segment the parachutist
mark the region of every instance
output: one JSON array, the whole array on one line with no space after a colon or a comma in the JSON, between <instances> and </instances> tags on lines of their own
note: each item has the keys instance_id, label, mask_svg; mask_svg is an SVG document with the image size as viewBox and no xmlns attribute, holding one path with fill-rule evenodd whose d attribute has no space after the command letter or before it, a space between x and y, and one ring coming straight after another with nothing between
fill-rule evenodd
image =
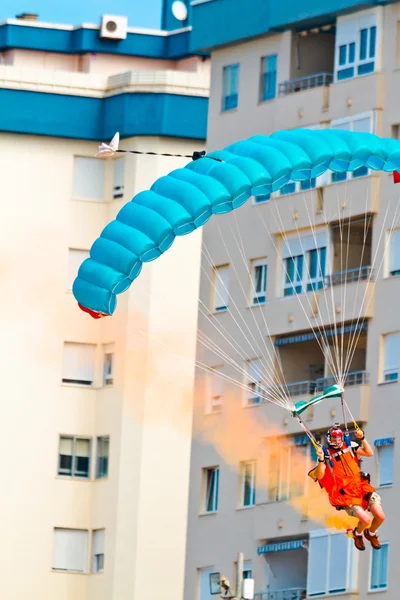
<instances>
[{"instance_id":1,"label":"parachutist","mask_svg":"<svg viewBox=\"0 0 400 600\"><path fill-rule=\"evenodd\" d=\"M373 457L373 450L365 438L363 431L359 427L355 431L355 436L361 443L351 441L349 435L344 435L342 429L336 425L329 429L326 436L327 442L327 447L321 446L317 448L318 465L309 474L327 492L331 505L338 510L345 510L349 516L357 518L359 522L353 532L355 547L362 552L365 548L362 534L369 541L374 549L382 548L375 532L385 519L380 497L369 483L369 476L359 470L360 457ZM372 524L370 514L373 516Z\"/></svg>"}]
</instances>

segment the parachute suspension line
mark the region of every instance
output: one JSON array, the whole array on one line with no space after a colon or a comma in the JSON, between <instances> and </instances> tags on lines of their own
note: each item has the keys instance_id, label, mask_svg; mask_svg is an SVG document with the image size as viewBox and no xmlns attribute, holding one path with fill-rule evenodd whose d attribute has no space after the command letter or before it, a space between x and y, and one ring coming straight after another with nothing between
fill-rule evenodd
<instances>
[{"instance_id":1,"label":"parachute suspension line","mask_svg":"<svg viewBox=\"0 0 400 600\"><path fill-rule=\"evenodd\" d=\"M279 385L278 389L282 394L290 411L292 407L292 403L286 387L282 366L276 352L272 356L269 348L259 327L253 311L251 311L253 319L264 341L265 348L270 362L273 383L275 387L277 378ZM234 213L235 222L240 242L240 247L232 227L232 233L247 272L251 286L252 292L256 294L255 284L246 259L243 239L241 235L236 213ZM261 314L263 322L270 340L272 340L271 333L263 310L261 310ZM277 374L275 368L275 359L277 359L278 367L280 373ZM241 283L241 287L244 295L247 301L246 294ZM219 227L220 234L222 233Z\"/></svg>"},{"instance_id":2,"label":"parachute suspension line","mask_svg":"<svg viewBox=\"0 0 400 600\"><path fill-rule=\"evenodd\" d=\"M359 429L359 426L355 420L354 416L352 414L348 405L344 399L344 403L346 407L352 421L355 429Z\"/></svg>"},{"instance_id":3,"label":"parachute suspension line","mask_svg":"<svg viewBox=\"0 0 400 600\"><path fill-rule=\"evenodd\" d=\"M321 325L313 325L302 302L299 294L296 289L296 285L293 285L293 290L310 327L321 350L325 354L325 348L327 348L328 352L331 355L326 357L327 361L331 363L331 369L334 374L335 372L335 367L329 346L326 342L324 346L324 331ZM283 223L277 203L276 204L276 212L280 221L280 233L287 247L289 246L288 239L283 227ZM263 217L261 215L261 219L278 256L280 253L267 226ZM303 297L308 303L310 310L314 311L307 293ZM283 266L284 272L292 283L289 273L285 265ZM322 339L322 343L319 339L315 330L316 328ZM279 222L278 224L275 214L274 218L277 225L279 228ZM298 271L296 271L297 275Z\"/></svg>"},{"instance_id":4,"label":"parachute suspension line","mask_svg":"<svg viewBox=\"0 0 400 600\"><path fill-rule=\"evenodd\" d=\"M377 274L378 276L384 263L387 249L389 245L392 232L396 224L399 212L399 202L397 202L395 213L386 241L384 244L384 250L382 254L382 257L377 268ZM368 288L366 285L363 298L360 307L359 314L357 320L356 327L359 331L355 334L357 337L352 349L352 354L350 358L347 362L347 367L346 376L351 364L361 332L361 327L358 328L358 324L361 319L361 313L363 309L367 295ZM372 262L371 273L373 272L380 248L382 238L385 231L385 225L389 212L390 204L389 202L386 212L376 248ZM367 311L372 301L373 296L371 294L365 309Z\"/></svg>"},{"instance_id":5,"label":"parachute suspension line","mask_svg":"<svg viewBox=\"0 0 400 600\"><path fill-rule=\"evenodd\" d=\"M300 416L301 415L296 414L296 417L300 425L310 440L316 450L318 450L320 446L316 440L313 434L304 422Z\"/></svg>"},{"instance_id":6,"label":"parachute suspension line","mask_svg":"<svg viewBox=\"0 0 400 600\"><path fill-rule=\"evenodd\" d=\"M345 408L344 404L344 400L343 393L341 395L341 405L343 417L343 421L345 426L346 435L347 434L349 433L348 430L347 420Z\"/></svg>"},{"instance_id":7,"label":"parachute suspension line","mask_svg":"<svg viewBox=\"0 0 400 600\"><path fill-rule=\"evenodd\" d=\"M220 280L233 305L240 316L250 335L258 348L258 352L256 352L250 340L236 318L231 311L231 315L235 323L251 349L254 356L261 352L256 340L248 325L242 315L224 282ZM280 405L289 410L288 402L285 398L283 403L283 399L276 391L276 385L274 390L268 390L268 392L272 398L274 398L275 403ZM202 251L203 255L211 267L215 268L208 256L209 252L205 245ZM213 285L213 281L206 270L202 265L202 269L210 283ZM237 344L236 340L232 336L226 329L226 328L222 326L230 338ZM248 360L235 347L235 351L238 353L244 361ZM229 339L220 330L219 332L226 341ZM212 322L208 315L203 312L202 314L211 322ZM204 306L206 311L209 310L200 299L201 304ZM264 379L263 374L259 372L261 379ZM247 378L248 376L247 372L243 371L243 372ZM264 394L264 399L272 401L270 398L266 398ZM224 358L223 354L220 350L219 354ZM218 330L218 327L213 323L214 327ZM254 384L259 382L253 381ZM232 347L232 344L229 342ZM219 350L219 347L216 345ZM214 350L216 352L215 347Z\"/></svg>"}]
</instances>

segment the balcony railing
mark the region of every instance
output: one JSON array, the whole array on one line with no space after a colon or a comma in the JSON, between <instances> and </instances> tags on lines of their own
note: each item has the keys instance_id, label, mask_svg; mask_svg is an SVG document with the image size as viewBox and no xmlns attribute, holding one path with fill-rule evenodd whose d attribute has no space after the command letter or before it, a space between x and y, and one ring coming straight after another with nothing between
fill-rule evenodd
<instances>
[{"instance_id":1,"label":"balcony railing","mask_svg":"<svg viewBox=\"0 0 400 600\"><path fill-rule=\"evenodd\" d=\"M310 89L318 87L327 86L333 82L333 74L329 73L320 73L294 79L283 82L279 84L279 96L283 96Z\"/></svg>"},{"instance_id":2,"label":"balcony railing","mask_svg":"<svg viewBox=\"0 0 400 600\"><path fill-rule=\"evenodd\" d=\"M291 397L295 396L304 395L313 395L316 389L316 381L303 381L286 384L283 388L288 392Z\"/></svg>"},{"instance_id":3,"label":"balcony railing","mask_svg":"<svg viewBox=\"0 0 400 600\"><path fill-rule=\"evenodd\" d=\"M374 280L374 274L373 270L371 266L363 266L340 272L333 273L325 277L325 283L326 287L336 286L340 285L344 285L348 283L370 280Z\"/></svg>"},{"instance_id":4,"label":"balcony railing","mask_svg":"<svg viewBox=\"0 0 400 600\"><path fill-rule=\"evenodd\" d=\"M346 387L356 386L370 383L369 382L369 374L365 371L356 371L348 373L344 383L345 388ZM336 379L332 376L316 380L316 391L321 392L327 387L336 383Z\"/></svg>"},{"instance_id":5,"label":"balcony railing","mask_svg":"<svg viewBox=\"0 0 400 600\"><path fill-rule=\"evenodd\" d=\"M257 593L255 595L255 600L302 600L306 598L306 589L302 588L290 588L290 589Z\"/></svg>"}]
</instances>

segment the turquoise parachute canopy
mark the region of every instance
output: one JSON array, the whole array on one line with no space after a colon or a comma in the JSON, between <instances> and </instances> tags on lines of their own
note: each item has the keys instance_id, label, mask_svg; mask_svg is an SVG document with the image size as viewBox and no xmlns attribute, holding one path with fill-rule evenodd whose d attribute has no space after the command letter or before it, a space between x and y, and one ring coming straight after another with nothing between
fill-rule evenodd
<instances>
[{"instance_id":1,"label":"turquoise parachute canopy","mask_svg":"<svg viewBox=\"0 0 400 600\"><path fill-rule=\"evenodd\" d=\"M148 191L140 192L120 210L115 220L107 225L90 250L90 257L83 262L73 285L73 293L81 308L94 316L114 314L116 306L116 296L127 290L140 273L143 264L156 259L170 247L177 236L186 235L205 224L212 215L226 213L238 208L252 196L266 195L278 190L290 181L302 181L317 177L328 170L335 172L353 171L363 166L376 170L391 172L400 169L400 142L390 138L381 138L373 134L336 130L302 130L279 131L269 136L258 135L228 146L224 150L213 152L180 168L157 180Z\"/></svg>"}]
</instances>

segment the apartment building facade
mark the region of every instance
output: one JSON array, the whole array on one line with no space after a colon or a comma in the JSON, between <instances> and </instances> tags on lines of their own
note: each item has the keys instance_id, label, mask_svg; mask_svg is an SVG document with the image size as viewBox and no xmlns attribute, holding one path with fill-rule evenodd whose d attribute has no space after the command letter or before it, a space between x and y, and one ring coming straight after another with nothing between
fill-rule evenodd
<instances>
[{"instance_id":1,"label":"apartment building facade","mask_svg":"<svg viewBox=\"0 0 400 600\"><path fill-rule=\"evenodd\" d=\"M165 3L163 30L138 30L126 18L107 16L100 24L73 26L45 23L30 14L0 24L0 134L2 221L1 239L3 410L0 429L3 447L8 449L0 504L2 541L0 596L8 599L72 600L180 597L183 587L193 380L197 322L198 270L201 246L198 234L179 241L163 259L146 267L137 283L121 299L115 316L98 322L80 311L70 289L79 267L103 228L137 192L149 188L157 178L187 163L187 159L165 156L148 156L146 152L188 155L204 147L209 84L207 57L189 51L190 22L175 20L169 1ZM138 151L143 154L117 154L114 160L94 158L100 142L108 142L117 130L121 136L120 148ZM174 464L181 475L171 486L170 464ZM184 282L177 276L172 285L170 274L182 271L186 273Z\"/></svg>"},{"instance_id":2,"label":"apartment building facade","mask_svg":"<svg viewBox=\"0 0 400 600\"><path fill-rule=\"evenodd\" d=\"M396 566L399 551L396 512L398 500L396 423L400 353L398 310L398 191L391 176L362 167L347 177L330 174L302 183L289 182L279 193L250 200L234 214L212 220L204 227L197 359L210 370L197 369L192 447L185 599L211 600L210 574L223 573L233 584L237 552L245 553L244 577L253 577L258 600L280 600L335 596L344 600L367 597L378 591L387 599L397 598L399 582ZM392 2L245 2L241 0L192 1L194 48L210 51L212 64L208 128L208 149L217 150L246 137L294 128L338 128L398 138L400 115L397 103L400 26L400 3ZM315 462L315 453L299 423L281 406L262 398L267 385L283 387L292 404L311 397L335 381L334 370L346 371L344 397L356 422L362 425L375 454L363 464L382 498L387 518L381 529L382 550L358 553L342 530L348 526L306 474ZM335 422L344 423L339 400L329 399L304 414L308 429L321 436ZM317 341L318 334L326 339L325 348Z\"/></svg>"}]
</instances>

